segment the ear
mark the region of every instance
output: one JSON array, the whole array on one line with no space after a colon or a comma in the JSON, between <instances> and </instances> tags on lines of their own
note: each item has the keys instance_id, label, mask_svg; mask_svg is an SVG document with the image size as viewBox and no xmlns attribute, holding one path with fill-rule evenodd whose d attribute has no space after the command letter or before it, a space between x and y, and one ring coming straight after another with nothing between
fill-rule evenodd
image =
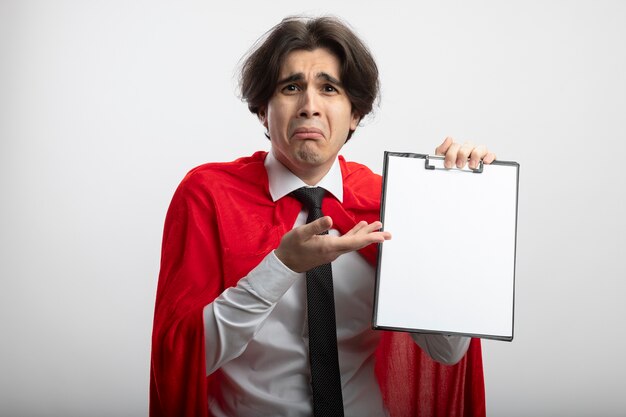
<instances>
[{"instance_id":1,"label":"ear","mask_svg":"<svg viewBox=\"0 0 626 417\"><path fill-rule=\"evenodd\" d=\"M351 131L355 131L361 119L361 117L356 111L352 111L351 119L350 124L350 129Z\"/></svg>"},{"instance_id":2,"label":"ear","mask_svg":"<svg viewBox=\"0 0 626 417\"><path fill-rule=\"evenodd\" d=\"M263 126L267 129L268 129L268 123L266 109L267 108L264 107L260 108L257 114L257 115Z\"/></svg>"}]
</instances>

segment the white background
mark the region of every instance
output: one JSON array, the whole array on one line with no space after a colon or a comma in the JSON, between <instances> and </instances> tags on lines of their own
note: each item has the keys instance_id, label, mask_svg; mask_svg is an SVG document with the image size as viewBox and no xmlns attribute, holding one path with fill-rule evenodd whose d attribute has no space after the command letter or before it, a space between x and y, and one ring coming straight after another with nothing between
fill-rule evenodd
<instances>
[{"instance_id":1,"label":"white background","mask_svg":"<svg viewBox=\"0 0 626 417\"><path fill-rule=\"evenodd\" d=\"M331 13L344 17L369 44L380 66L383 97L374 117L364 121L343 154L381 171L383 150L429 153L447 135L488 144L502 159L521 163L515 337L514 342L483 341L488 413L492 416L623 416L626 405L623 380L626 373L624 322L626 315L626 194L624 164L626 157L626 1L420 2L315 1L314 6L289 1L231 2L218 6L208 1L70 1L0 0L0 415L9 416L138 416L147 414L150 339L163 219L176 185L190 168L207 161L224 161L269 147L260 125L236 96L236 68L240 58L260 35L286 15Z\"/></svg>"}]
</instances>

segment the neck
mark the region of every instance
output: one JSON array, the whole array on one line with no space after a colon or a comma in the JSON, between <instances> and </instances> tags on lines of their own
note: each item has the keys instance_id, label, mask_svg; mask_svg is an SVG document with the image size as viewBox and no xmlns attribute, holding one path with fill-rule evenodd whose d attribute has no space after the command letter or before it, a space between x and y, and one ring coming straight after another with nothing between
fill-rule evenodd
<instances>
[{"instance_id":1,"label":"neck","mask_svg":"<svg viewBox=\"0 0 626 417\"><path fill-rule=\"evenodd\" d=\"M300 163L293 164L286 158L282 158L280 154L274 153L274 157L284 166L295 175L308 185L313 186L318 184L326 175L332 167L336 158L327 161L322 164L316 164L315 161L307 161L301 160Z\"/></svg>"},{"instance_id":2,"label":"neck","mask_svg":"<svg viewBox=\"0 0 626 417\"><path fill-rule=\"evenodd\" d=\"M300 173L290 169L295 175L299 177L302 181L308 185L313 186L318 184L330 170L330 166L328 167L324 167L324 169L308 170L302 170Z\"/></svg>"}]
</instances>

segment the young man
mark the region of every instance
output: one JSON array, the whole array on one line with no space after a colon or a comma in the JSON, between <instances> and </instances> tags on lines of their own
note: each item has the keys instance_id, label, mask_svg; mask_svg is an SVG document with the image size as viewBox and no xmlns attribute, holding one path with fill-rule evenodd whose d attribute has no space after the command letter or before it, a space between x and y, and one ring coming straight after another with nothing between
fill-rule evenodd
<instances>
[{"instance_id":1,"label":"young man","mask_svg":"<svg viewBox=\"0 0 626 417\"><path fill-rule=\"evenodd\" d=\"M458 404L435 404L444 415L451 410L480 414L485 412L479 345L474 344L470 359L448 371L422 360L417 345L432 358L447 365L462 360L471 342L467 337L377 332L371 329L376 245L391 237L378 220L382 179L364 166L345 161L338 153L371 108L378 93L378 71L370 52L351 30L334 18L304 19L289 18L277 25L243 65L241 82L242 94L267 131L272 146L269 153L259 152L231 163L206 164L189 172L175 193L166 219L154 325L151 382L151 416L276 416L345 415L354 416L415 415L434 401L422 401L417 391L424 383L414 368L421 364L431 372L455 379ZM436 150L450 167L492 162L496 157L485 148L458 144L448 137ZM312 297L315 272L328 266L330 301L331 317L318 299ZM332 338L322 343L323 354L314 343L319 327L332 322ZM298 193L315 186L321 201L309 206ZM336 376L317 376L336 366ZM324 365L316 367L317 356Z\"/></svg>"}]
</instances>

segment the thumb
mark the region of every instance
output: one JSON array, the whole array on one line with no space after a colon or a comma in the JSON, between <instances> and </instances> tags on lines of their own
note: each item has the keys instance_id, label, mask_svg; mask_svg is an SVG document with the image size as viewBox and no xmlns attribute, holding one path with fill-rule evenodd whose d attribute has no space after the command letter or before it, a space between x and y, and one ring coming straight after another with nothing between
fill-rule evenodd
<instances>
[{"instance_id":1,"label":"thumb","mask_svg":"<svg viewBox=\"0 0 626 417\"><path fill-rule=\"evenodd\" d=\"M446 137L444 141L435 149L435 155L445 155L450 146L454 141L452 137Z\"/></svg>"},{"instance_id":2,"label":"thumb","mask_svg":"<svg viewBox=\"0 0 626 417\"><path fill-rule=\"evenodd\" d=\"M331 217L327 216L324 216L309 223L302 226L302 231L306 240L314 236L322 233L330 229L333 223Z\"/></svg>"}]
</instances>

